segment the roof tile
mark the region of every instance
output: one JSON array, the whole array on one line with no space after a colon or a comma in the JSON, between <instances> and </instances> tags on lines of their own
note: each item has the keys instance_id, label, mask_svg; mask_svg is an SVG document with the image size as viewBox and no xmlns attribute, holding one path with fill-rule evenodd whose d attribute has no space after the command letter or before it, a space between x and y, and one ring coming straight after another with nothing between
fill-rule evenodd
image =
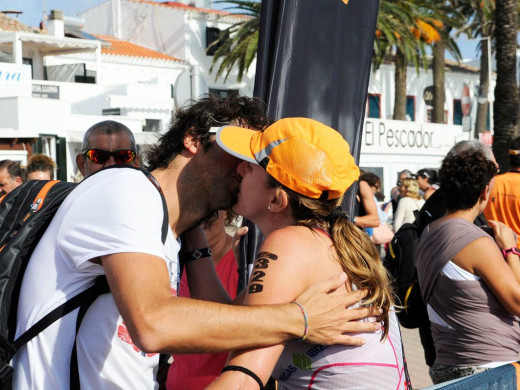
<instances>
[{"instance_id":1,"label":"roof tile","mask_svg":"<svg viewBox=\"0 0 520 390\"><path fill-rule=\"evenodd\" d=\"M0 11L0 31L26 32L32 33L36 30L32 28L5 14Z\"/></svg>"},{"instance_id":2,"label":"roof tile","mask_svg":"<svg viewBox=\"0 0 520 390\"><path fill-rule=\"evenodd\" d=\"M124 41L112 36L96 34L91 34L101 40L110 43L110 46L103 46L101 50L102 54L136 57L151 59L183 62L181 59L167 55L139 45L126 41Z\"/></svg>"}]
</instances>

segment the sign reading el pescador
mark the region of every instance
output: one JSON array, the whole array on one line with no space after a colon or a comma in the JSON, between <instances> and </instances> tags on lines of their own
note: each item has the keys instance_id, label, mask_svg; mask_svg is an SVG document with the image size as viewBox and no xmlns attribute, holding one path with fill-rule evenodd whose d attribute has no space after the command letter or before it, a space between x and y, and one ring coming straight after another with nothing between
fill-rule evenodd
<instances>
[{"instance_id":1,"label":"sign reading el pescador","mask_svg":"<svg viewBox=\"0 0 520 390\"><path fill-rule=\"evenodd\" d=\"M374 121L366 120L363 137L363 145L370 146L396 148L429 148L433 146L433 130L426 130L420 126L412 127L406 126L407 122L395 121Z\"/></svg>"},{"instance_id":2,"label":"sign reading el pescador","mask_svg":"<svg viewBox=\"0 0 520 390\"><path fill-rule=\"evenodd\" d=\"M449 125L430 123L419 123L412 121L400 121L383 119L365 118L362 140L362 153L366 154L372 154L380 156L384 154L400 156L438 156L443 157L455 143L464 139L468 139L469 134L463 132L462 126L458 125Z\"/></svg>"}]
</instances>

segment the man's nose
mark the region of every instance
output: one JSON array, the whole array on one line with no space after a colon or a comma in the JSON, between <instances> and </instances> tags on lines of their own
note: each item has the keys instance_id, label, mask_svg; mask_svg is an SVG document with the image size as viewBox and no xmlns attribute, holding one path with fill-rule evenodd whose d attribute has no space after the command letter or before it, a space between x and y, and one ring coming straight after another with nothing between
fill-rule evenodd
<instances>
[{"instance_id":1,"label":"man's nose","mask_svg":"<svg viewBox=\"0 0 520 390\"><path fill-rule=\"evenodd\" d=\"M104 165L103 165L104 167L109 166L116 165L116 162L113 155L112 154Z\"/></svg>"}]
</instances>

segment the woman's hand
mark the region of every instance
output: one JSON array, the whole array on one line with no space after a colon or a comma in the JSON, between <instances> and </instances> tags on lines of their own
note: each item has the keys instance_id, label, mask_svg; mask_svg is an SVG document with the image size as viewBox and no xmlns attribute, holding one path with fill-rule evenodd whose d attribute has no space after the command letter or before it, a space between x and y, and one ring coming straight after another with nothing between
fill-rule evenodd
<instances>
[{"instance_id":1,"label":"woman's hand","mask_svg":"<svg viewBox=\"0 0 520 390\"><path fill-rule=\"evenodd\" d=\"M246 235L248 231L248 227L247 226L243 226L239 228L238 228L235 233L233 237L232 244L232 248L237 266L240 267L240 260L239 245L242 238L242 237Z\"/></svg>"},{"instance_id":2,"label":"woman's hand","mask_svg":"<svg viewBox=\"0 0 520 390\"><path fill-rule=\"evenodd\" d=\"M500 249L502 250L516 246L517 239L513 230L501 222L491 220L487 222L493 228L495 241Z\"/></svg>"}]
</instances>

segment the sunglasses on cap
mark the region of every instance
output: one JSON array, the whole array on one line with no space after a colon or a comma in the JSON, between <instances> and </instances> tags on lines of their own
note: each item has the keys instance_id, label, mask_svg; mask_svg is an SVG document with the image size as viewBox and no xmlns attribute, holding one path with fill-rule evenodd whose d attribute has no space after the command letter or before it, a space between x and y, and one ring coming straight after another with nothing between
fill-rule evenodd
<instances>
[{"instance_id":1,"label":"sunglasses on cap","mask_svg":"<svg viewBox=\"0 0 520 390\"><path fill-rule=\"evenodd\" d=\"M112 156L117 164L125 164L129 163L134 160L136 154L133 150L125 149L117 150L112 152L100 149L90 149L83 154L90 160L95 163L100 164L105 164Z\"/></svg>"}]
</instances>

